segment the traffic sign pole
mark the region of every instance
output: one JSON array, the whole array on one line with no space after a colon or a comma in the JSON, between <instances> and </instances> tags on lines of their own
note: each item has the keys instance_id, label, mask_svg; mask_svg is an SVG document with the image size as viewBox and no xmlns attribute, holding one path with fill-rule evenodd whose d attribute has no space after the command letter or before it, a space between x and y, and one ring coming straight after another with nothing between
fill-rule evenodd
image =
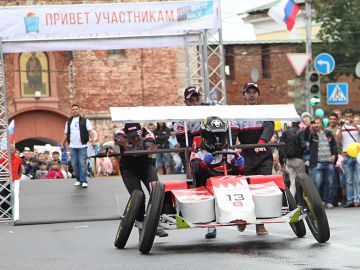
<instances>
[{"instance_id":1,"label":"traffic sign pole","mask_svg":"<svg viewBox=\"0 0 360 270\"><path fill-rule=\"evenodd\" d=\"M306 68L305 74L305 78L309 77L312 59L312 42L311 38L312 34L312 27L311 22L312 24L311 13L311 6L312 0L305 0L305 11L306 31L306 53L310 55L310 60ZM304 95L306 107L306 111L311 113L312 116L313 114L313 108L314 107L310 106L309 99L310 94L309 91L310 82L306 79L305 82L305 93Z\"/></svg>"}]
</instances>

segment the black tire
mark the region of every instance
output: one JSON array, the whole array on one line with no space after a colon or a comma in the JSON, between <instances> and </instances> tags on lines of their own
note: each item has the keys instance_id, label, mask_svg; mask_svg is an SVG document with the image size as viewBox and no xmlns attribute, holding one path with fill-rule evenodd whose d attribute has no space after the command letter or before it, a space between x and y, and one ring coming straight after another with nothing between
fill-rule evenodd
<instances>
[{"instance_id":1,"label":"black tire","mask_svg":"<svg viewBox=\"0 0 360 270\"><path fill-rule=\"evenodd\" d=\"M126 207L124 211L122 220L120 222L116 236L114 244L118 249L123 249L125 246L127 242L139 211L142 203L143 203L144 199L144 194L142 191L138 190L134 190L131 195L127 203Z\"/></svg>"},{"instance_id":2,"label":"black tire","mask_svg":"<svg viewBox=\"0 0 360 270\"><path fill-rule=\"evenodd\" d=\"M157 229L159 224L159 219L161 212L164 200L165 192L165 185L159 182L155 182L152 189L144 220L143 225L142 231L140 237L139 247L139 251L144 254L148 254L152 247Z\"/></svg>"},{"instance_id":3,"label":"black tire","mask_svg":"<svg viewBox=\"0 0 360 270\"><path fill-rule=\"evenodd\" d=\"M326 213L324 208L319 194L311 178L306 173L302 173L296 176L297 193L298 203L307 213L306 221L308 226L314 237L319 243L323 243L329 240L330 236L330 230Z\"/></svg>"},{"instance_id":4,"label":"black tire","mask_svg":"<svg viewBox=\"0 0 360 270\"><path fill-rule=\"evenodd\" d=\"M300 220L300 221L293 223L289 223L290 226L293 231L298 238L301 238L305 236L306 234L306 228L303 220ZM289 205L289 210L291 211L297 208L297 204L293 196L289 190L289 189L286 185L285 188L285 194L287 199L288 207Z\"/></svg>"}]
</instances>

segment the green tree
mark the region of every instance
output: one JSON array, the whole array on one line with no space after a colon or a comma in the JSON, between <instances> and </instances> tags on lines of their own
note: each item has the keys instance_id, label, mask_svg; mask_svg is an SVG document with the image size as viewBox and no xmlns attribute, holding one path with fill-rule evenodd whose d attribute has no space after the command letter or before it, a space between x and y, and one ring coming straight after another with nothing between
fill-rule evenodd
<instances>
[{"instance_id":1,"label":"green tree","mask_svg":"<svg viewBox=\"0 0 360 270\"><path fill-rule=\"evenodd\" d=\"M336 62L336 66L334 71L331 75L331 77L336 77L342 74L351 75L355 76L355 68L356 64L360 59L360 52L359 48L360 40L360 0L314 0L313 5L315 12L314 20L321 23L321 29L318 38L324 42L313 47L313 56L320 52L327 52L333 55Z\"/></svg>"}]
</instances>

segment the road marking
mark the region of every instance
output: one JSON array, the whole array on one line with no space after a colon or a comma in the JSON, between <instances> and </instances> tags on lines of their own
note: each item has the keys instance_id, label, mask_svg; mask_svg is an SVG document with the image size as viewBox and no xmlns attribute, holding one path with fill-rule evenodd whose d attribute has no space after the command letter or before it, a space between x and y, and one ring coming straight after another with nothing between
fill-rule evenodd
<instances>
[{"instance_id":1,"label":"road marking","mask_svg":"<svg viewBox=\"0 0 360 270\"><path fill-rule=\"evenodd\" d=\"M79 226L75 226L75 229L88 228L88 225L77 225Z\"/></svg>"}]
</instances>

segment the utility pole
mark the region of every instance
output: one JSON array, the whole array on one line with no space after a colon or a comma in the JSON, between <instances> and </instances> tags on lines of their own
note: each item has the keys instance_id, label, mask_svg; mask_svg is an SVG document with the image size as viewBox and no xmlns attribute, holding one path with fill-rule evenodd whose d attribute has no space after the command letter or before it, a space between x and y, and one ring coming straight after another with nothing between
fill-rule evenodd
<instances>
[{"instance_id":1,"label":"utility pole","mask_svg":"<svg viewBox=\"0 0 360 270\"><path fill-rule=\"evenodd\" d=\"M311 55L310 56L310 60L307 65L305 73L305 97L306 111L311 113L312 115L313 113L313 108L312 105L311 107L309 102L310 92L309 94L310 88L310 84L308 78L309 78L312 62L312 27L311 8L312 0L305 0L305 14L306 34L306 53Z\"/></svg>"}]
</instances>

